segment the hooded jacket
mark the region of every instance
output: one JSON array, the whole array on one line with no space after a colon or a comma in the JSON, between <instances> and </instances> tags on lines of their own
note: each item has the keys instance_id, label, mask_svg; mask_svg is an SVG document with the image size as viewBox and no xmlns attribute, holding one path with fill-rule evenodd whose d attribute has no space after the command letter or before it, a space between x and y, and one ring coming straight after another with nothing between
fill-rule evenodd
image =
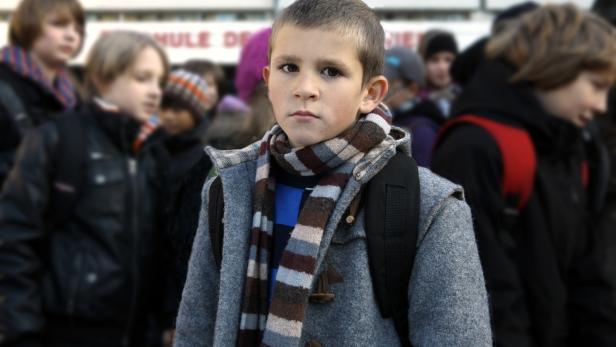
<instances>
[{"instance_id":1,"label":"hooded jacket","mask_svg":"<svg viewBox=\"0 0 616 347\"><path fill-rule=\"evenodd\" d=\"M529 85L509 83L514 70L502 61L488 61L480 67L455 104L455 115L472 114L526 130L532 139L537 159L534 185L529 202L521 211L511 236L515 242L513 249L506 247L501 238L503 230L507 228L503 212L507 204L501 193L502 181L502 159L496 142L487 131L475 125L467 124L453 127L440 141L432 161L433 171L465 187L474 218L475 230L492 306L495 342L499 346L560 346L573 345L612 346L616 344L616 311L614 307L614 274L608 274L603 265L604 250L595 229L590 227L587 192L583 184L581 163L586 157L582 132L571 124L545 112Z\"/></svg>"},{"instance_id":2,"label":"hooded jacket","mask_svg":"<svg viewBox=\"0 0 616 347\"><path fill-rule=\"evenodd\" d=\"M491 346L491 336L486 294L472 229L470 213L460 188L420 167L419 172L421 197L417 250L409 290L409 304L410 339L414 346ZM217 271L212 252L207 220L209 181L203 188L203 205L177 321L176 346L232 346L236 343L248 256L249 236L252 220L252 195L259 142L240 150L222 152L208 146L207 150L220 174L224 195L224 234L221 271ZM333 266L342 277L342 282L330 284L336 299L326 304L308 303L301 340L302 347L307 343L329 346L341 345L390 346L401 345L392 321L381 317L374 297L367 256L364 213L361 209L356 220L350 227L341 222L349 205L362 186L383 168L399 146L405 153L409 153L409 136L396 139L388 136L389 148L383 155L373 159L360 161L343 191L326 226L317 261L317 275L312 285L314 291L319 273Z\"/></svg>"}]
</instances>

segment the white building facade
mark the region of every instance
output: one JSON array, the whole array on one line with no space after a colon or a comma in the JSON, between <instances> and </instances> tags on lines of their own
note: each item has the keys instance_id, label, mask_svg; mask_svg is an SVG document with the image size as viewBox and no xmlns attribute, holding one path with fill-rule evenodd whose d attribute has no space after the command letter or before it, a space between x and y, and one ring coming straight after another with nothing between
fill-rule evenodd
<instances>
[{"instance_id":1,"label":"white building facade","mask_svg":"<svg viewBox=\"0 0 616 347\"><path fill-rule=\"evenodd\" d=\"M151 34L167 49L172 63L179 64L191 58L205 58L224 65L233 65L237 62L241 47L251 33L270 25L277 10L290 4L293 0L88 0L81 0L87 14L86 42L82 53L76 60L77 65L82 63L89 48L98 37L108 31L117 29L134 30ZM493 15L507 7L523 1L519 0L365 0L380 15L386 34L386 46L402 45L415 48L426 30L440 28L453 32L462 48L489 32ZM0 0L0 45L6 45L8 21L11 13L20 0ZM575 4L588 9L594 0L573 0ZM571 2L566 0L545 1L554 3Z\"/></svg>"}]
</instances>

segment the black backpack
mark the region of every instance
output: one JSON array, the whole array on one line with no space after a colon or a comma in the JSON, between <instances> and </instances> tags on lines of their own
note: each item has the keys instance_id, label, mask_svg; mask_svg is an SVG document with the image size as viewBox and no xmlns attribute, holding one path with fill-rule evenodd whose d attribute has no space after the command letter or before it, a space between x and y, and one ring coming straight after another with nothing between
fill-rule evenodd
<instances>
[{"instance_id":1,"label":"black backpack","mask_svg":"<svg viewBox=\"0 0 616 347\"><path fill-rule=\"evenodd\" d=\"M58 131L58 140L57 147L50 159L53 164L50 199L48 204L51 208L46 212L46 220L53 225L65 222L71 215L79 198L79 193L85 179L85 166L87 153L86 148L86 126L84 117L71 113L59 117L55 120ZM27 113L23 104L13 89L8 83L0 81L0 101L10 116L22 140L35 127Z\"/></svg>"},{"instance_id":2,"label":"black backpack","mask_svg":"<svg viewBox=\"0 0 616 347\"><path fill-rule=\"evenodd\" d=\"M58 139L57 146L51 155L52 169L50 197L46 214L46 219L50 225L55 226L65 223L71 216L81 196L86 177L87 149L87 116L74 113L68 113L54 120L58 131Z\"/></svg>"},{"instance_id":3,"label":"black backpack","mask_svg":"<svg viewBox=\"0 0 616 347\"><path fill-rule=\"evenodd\" d=\"M412 158L399 151L376 176L372 178L363 189L362 198L365 208L365 224L370 271L376 300L382 317L386 319L392 318L401 342L403 346L412 346L409 339L408 302L408 288L415 256L418 231L419 203L419 182L417 165ZM224 228L223 221L224 203L221 179L217 176L211 184L209 195L209 229L213 255L219 272L222 259Z\"/></svg>"},{"instance_id":4,"label":"black backpack","mask_svg":"<svg viewBox=\"0 0 616 347\"><path fill-rule=\"evenodd\" d=\"M29 117L27 116L25 108L21 100L10 85L6 82L0 80L0 103L8 115L10 120L14 123L15 128L19 136L20 141L31 128L32 130L32 123ZM15 148L0 148L0 189L14 162Z\"/></svg>"}]
</instances>

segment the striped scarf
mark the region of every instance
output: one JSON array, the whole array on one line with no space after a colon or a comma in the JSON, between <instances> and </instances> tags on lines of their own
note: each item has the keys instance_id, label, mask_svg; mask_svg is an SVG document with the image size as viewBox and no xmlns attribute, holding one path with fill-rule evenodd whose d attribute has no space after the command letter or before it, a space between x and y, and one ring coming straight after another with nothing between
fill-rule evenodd
<instances>
[{"instance_id":1,"label":"striped scarf","mask_svg":"<svg viewBox=\"0 0 616 347\"><path fill-rule=\"evenodd\" d=\"M0 50L0 63L7 65L12 70L18 74L33 81L53 95L64 107L65 110L73 108L77 102L77 96L74 86L65 70L58 71L57 77L53 84L45 79L40 68L25 49L15 46L6 46Z\"/></svg>"},{"instance_id":2,"label":"striped scarf","mask_svg":"<svg viewBox=\"0 0 616 347\"><path fill-rule=\"evenodd\" d=\"M137 136L132 145L132 149L135 154L140 150L142 146L146 141L160 126L160 119L156 116L152 116L147 121L142 124L139 132Z\"/></svg>"},{"instance_id":3,"label":"striped scarf","mask_svg":"<svg viewBox=\"0 0 616 347\"><path fill-rule=\"evenodd\" d=\"M248 262L237 346L295 346L299 344L310 290L315 275L317 255L326 224L356 165L366 153L380 144L390 132L390 119L386 108L377 108L372 112L360 118L353 127L336 137L317 144L299 149L291 148L286 136L279 126L272 128L264 137L260 145L256 171L253 214ZM270 155L285 170L295 175L308 176L325 173L304 203L281 259L272 295L271 305L268 309L268 267L272 244L276 179L270 175Z\"/></svg>"}]
</instances>

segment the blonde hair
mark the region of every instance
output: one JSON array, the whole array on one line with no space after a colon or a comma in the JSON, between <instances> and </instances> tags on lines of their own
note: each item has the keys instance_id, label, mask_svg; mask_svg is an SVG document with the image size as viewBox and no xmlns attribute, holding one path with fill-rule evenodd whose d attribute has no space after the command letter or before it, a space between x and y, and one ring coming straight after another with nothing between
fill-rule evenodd
<instances>
[{"instance_id":1,"label":"blonde hair","mask_svg":"<svg viewBox=\"0 0 616 347\"><path fill-rule=\"evenodd\" d=\"M164 74L161 84L162 87L167 79L169 71L169 64L167 56L162 47L151 37L140 33L129 31L112 31L99 38L90 51L85 66L85 89L86 97L91 97L96 96L99 92L97 86L101 84L108 84L112 82L120 75L127 71L133 64L140 53L146 48L153 48L159 53L164 65Z\"/></svg>"},{"instance_id":2,"label":"blonde hair","mask_svg":"<svg viewBox=\"0 0 616 347\"><path fill-rule=\"evenodd\" d=\"M575 80L581 71L593 71L606 74L612 79L616 78L616 31L602 18L582 10L571 4L564 5L545 5L523 16L518 20L508 23L507 27L491 38L486 47L487 58L503 58L517 69L510 82L529 82L536 88L543 90L551 90L567 84Z\"/></svg>"},{"instance_id":3,"label":"blonde hair","mask_svg":"<svg viewBox=\"0 0 616 347\"><path fill-rule=\"evenodd\" d=\"M79 48L75 53L76 56L82 48L84 36L85 17L83 8L78 0L22 0L11 16L9 28L9 40L10 44L18 46L30 51L35 41L41 34L43 22L45 15L57 11L61 12L65 21L73 20L78 25L78 31L81 37L81 43Z\"/></svg>"}]
</instances>

